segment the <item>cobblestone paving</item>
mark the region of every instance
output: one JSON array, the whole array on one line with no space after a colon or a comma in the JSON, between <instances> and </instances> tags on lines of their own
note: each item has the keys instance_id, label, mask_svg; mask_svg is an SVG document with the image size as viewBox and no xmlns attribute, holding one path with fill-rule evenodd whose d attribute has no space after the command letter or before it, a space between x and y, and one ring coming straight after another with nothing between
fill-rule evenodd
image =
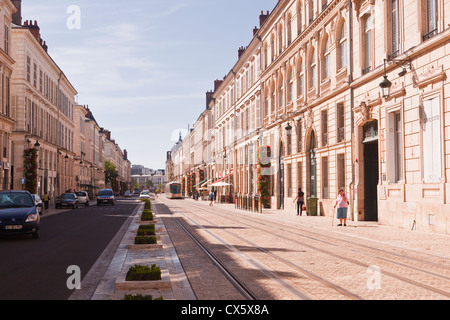
<instances>
[{"instance_id":1,"label":"cobblestone paving","mask_svg":"<svg viewBox=\"0 0 450 320\"><path fill-rule=\"evenodd\" d=\"M262 214L239 210L228 204L217 204L212 208L207 201L179 200L175 201L160 197L155 203L165 204L174 213L161 212L162 217L187 277L198 299L242 299L239 293L228 283L216 266L203 255L192 241L171 222L173 216L178 218L229 267L261 299L405 299L450 299L450 236L395 228L371 222L348 222L346 227L339 227L327 217L296 216L295 212L267 210Z\"/></svg>"}]
</instances>

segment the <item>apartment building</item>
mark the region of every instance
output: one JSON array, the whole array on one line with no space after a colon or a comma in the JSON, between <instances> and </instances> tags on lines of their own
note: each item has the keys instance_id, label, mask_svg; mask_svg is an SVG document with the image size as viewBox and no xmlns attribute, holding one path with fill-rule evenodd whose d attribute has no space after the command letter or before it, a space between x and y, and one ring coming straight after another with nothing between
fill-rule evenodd
<instances>
[{"instance_id":1,"label":"apartment building","mask_svg":"<svg viewBox=\"0 0 450 320\"><path fill-rule=\"evenodd\" d=\"M13 14L20 16L20 12L16 14L17 10L10 0L1 0L2 13L0 16L0 46L2 50L0 50L0 138L0 150L1 154L0 161L0 188L7 189L11 187L13 179L13 174L14 170L13 165L12 138L15 122L15 116L11 104L11 79L13 68L15 62L11 53L11 30Z\"/></svg>"},{"instance_id":2,"label":"apartment building","mask_svg":"<svg viewBox=\"0 0 450 320\"><path fill-rule=\"evenodd\" d=\"M233 197L258 193L257 170L257 153L261 146L271 150L268 160L270 176L270 208L293 209L296 192L301 187L308 199L317 199L317 215L334 215L333 205L339 189L343 188L350 198L349 217L356 221L377 221L384 224L446 233L450 232L450 197L448 178L450 171L450 118L448 73L450 66L450 0L394 0L388 1L366 0L279 0L271 12L261 12L259 25L248 47L240 49L237 63L223 80L216 81L211 108L215 118L214 143L215 174L206 178L225 179L232 184L227 191ZM252 61L255 68L251 73Z\"/></svg>"},{"instance_id":3,"label":"apartment building","mask_svg":"<svg viewBox=\"0 0 450 320\"><path fill-rule=\"evenodd\" d=\"M21 20L21 0L2 0L0 20L0 83L0 146L2 157L0 161L0 188L4 190L12 189L27 190L40 194L49 193L51 198L67 190L94 189L105 187L104 163L105 159L105 136L89 109L76 105L75 98L78 93L67 77L48 53L48 48L41 35L37 21ZM130 165L125 151L121 155L123 160L120 164L120 178L123 186L130 182Z\"/></svg>"},{"instance_id":4,"label":"apartment building","mask_svg":"<svg viewBox=\"0 0 450 320\"><path fill-rule=\"evenodd\" d=\"M75 188L74 155L74 126L73 122L75 98L77 92L63 72L47 53L47 47L40 34L40 29L36 21L25 21L23 25L14 25L11 30L11 48L12 56L15 62L11 80L11 92L16 124L12 137L14 148L14 169L13 188L20 190L23 184L23 179L27 174L23 156L26 151L36 147L37 151L37 192L41 194L48 192L53 196L66 190Z\"/></svg>"}]
</instances>

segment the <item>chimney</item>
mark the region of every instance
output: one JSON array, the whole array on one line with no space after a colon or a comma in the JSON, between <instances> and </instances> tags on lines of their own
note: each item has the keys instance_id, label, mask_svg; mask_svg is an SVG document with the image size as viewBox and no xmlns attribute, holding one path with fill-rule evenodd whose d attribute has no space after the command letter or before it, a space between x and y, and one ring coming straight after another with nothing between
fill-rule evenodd
<instances>
[{"instance_id":1,"label":"chimney","mask_svg":"<svg viewBox=\"0 0 450 320\"><path fill-rule=\"evenodd\" d=\"M260 24L260 29L261 27L265 22L269 15L269 11L267 11L267 14L264 14L264 13L262 10L259 18Z\"/></svg>"},{"instance_id":2,"label":"chimney","mask_svg":"<svg viewBox=\"0 0 450 320\"><path fill-rule=\"evenodd\" d=\"M111 141L111 133L110 131L105 129L104 132L105 135L107 140Z\"/></svg>"},{"instance_id":3,"label":"chimney","mask_svg":"<svg viewBox=\"0 0 450 320\"><path fill-rule=\"evenodd\" d=\"M255 36L259 29L257 29L259 28L255 26L253 30L253 36Z\"/></svg>"},{"instance_id":4,"label":"chimney","mask_svg":"<svg viewBox=\"0 0 450 320\"><path fill-rule=\"evenodd\" d=\"M214 92L213 91L209 91L207 92L206 93L206 109L210 109L209 108L210 103L213 99Z\"/></svg>"},{"instance_id":5,"label":"chimney","mask_svg":"<svg viewBox=\"0 0 450 320\"><path fill-rule=\"evenodd\" d=\"M125 148L123 151L124 159L127 160L128 160L127 154L127 150Z\"/></svg>"},{"instance_id":6,"label":"chimney","mask_svg":"<svg viewBox=\"0 0 450 320\"><path fill-rule=\"evenodd\" d=\"M25 21L24 26L26 26L37 40L39 43L41 39L40 34L40 28L38 25L37 21L35 19L34 23L30 20L31 21L26 20L28 21Z\"/></svg>"},{"instance_id":7,"label":"chimney","mask_svg":"<svg viewBox=\"0 0 450 320\"><path fill-rule=\"evenodd\" d=\"M220 86L222 84L223 80L215 80L214 83L214 92L217 91L217 90Z\"/></svg>"},{"instance_id":8,"label":"chimney","mask_svg":"<svg viewBox=\"0 0 450 320\"><path fill-rule=\"evenodd\" d=\"M243 47L243 46L239 48L238 51L238 59L240 58L245 51L246 49L246 47Z\"/></svg>"}]
</instances>

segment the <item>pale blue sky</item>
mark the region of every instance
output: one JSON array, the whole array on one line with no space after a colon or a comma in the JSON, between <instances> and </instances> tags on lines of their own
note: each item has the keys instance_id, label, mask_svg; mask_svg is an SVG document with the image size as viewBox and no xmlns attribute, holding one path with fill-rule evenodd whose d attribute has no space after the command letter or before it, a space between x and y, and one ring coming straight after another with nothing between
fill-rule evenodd
<instances>
[{"instance_id":1,"label":"pale blue sky","mask_svg":"<svg viewBox=\"0 0 450 320\"><path fill-rule=\"evenodd\" d=\"M213 80L223 78L237 62L238 47L248 45L251 41L253 28L259 25L260 10L272 11L278 0L39 0L22 0L22 20L37 20L41 30L41 36L48 46L49 53L78 91L78 103L90 106L100 126L111 131L113 137L122 149L127 149L130 162L152 168L164 168L166 153L173 145L172 136L182 129L187 130L188 124L192 126L205 107L205 93L213 88ZM68 24L76 27L73 11L67 10L74 5L80 9L79 29L68 28Z\"/></svg>"}]
</instances>

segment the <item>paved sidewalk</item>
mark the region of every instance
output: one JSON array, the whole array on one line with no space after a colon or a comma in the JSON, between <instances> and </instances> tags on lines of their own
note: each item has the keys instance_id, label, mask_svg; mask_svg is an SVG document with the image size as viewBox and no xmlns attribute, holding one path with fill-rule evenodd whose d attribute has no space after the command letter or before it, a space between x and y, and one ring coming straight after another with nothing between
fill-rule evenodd
<instances>
[{"instance_id":1,"label":"paved sidewalk","mask_svg":"<svg viewBox=\"0 0 450 320\"><path fill-rule=\"evenodd\" d=\"M331 231L335 233L340 233L357 238L366 239L392 246L399 247L444 257L450 259L450 235L407 229L379 224L378 222L358 221L347 220L347 226L337 226L339 220L334 217L316 216L307 216L304 211L303 216L297 216L296 210L286 210L264 209L262 213L258 213L239 209L236 209L234 204L222 203L215 203L214 207L233 212L250 215L255 217L260 216L288 224ZM185 201L191 201L200 205L209 206L209 201L186 199Z\"/></svg>"}]
</instances>

